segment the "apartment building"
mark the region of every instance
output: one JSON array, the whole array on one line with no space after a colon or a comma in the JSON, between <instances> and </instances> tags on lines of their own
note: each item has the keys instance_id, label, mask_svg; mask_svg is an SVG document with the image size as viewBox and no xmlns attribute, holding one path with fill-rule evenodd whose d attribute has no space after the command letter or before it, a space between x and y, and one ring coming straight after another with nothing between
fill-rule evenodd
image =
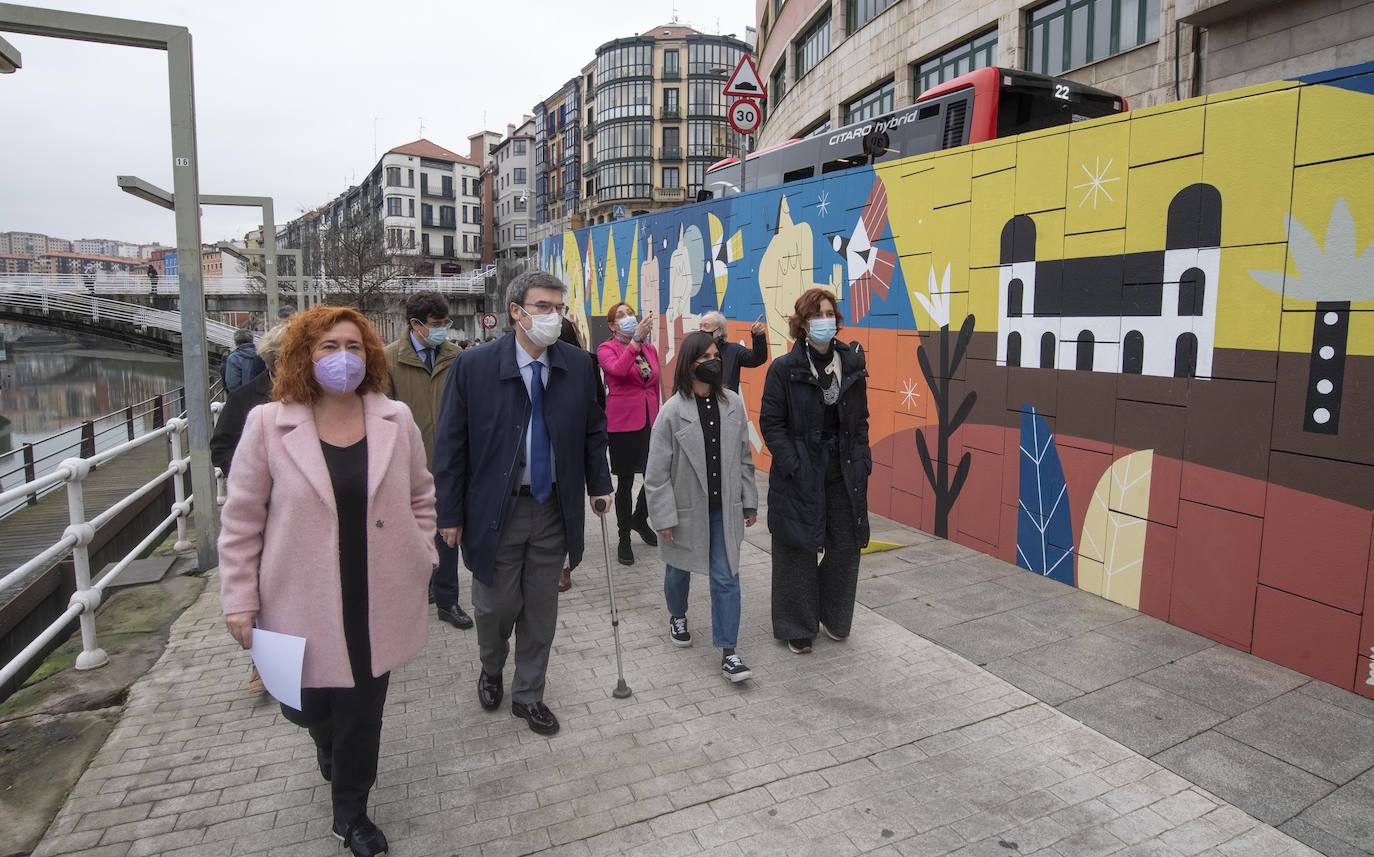
<instances>
[{"instance_id":1,"label":"apartment building","mask_svg":"<svg viewBox=\"0 0 1374 857\"><path fill-rule=\"evenodd\" d=\"M1135 108L1366 61L1374 54L1374 0L1077 0L1024 3L1019 0L756 0L759 72L768 83L768 105L756 149L846 125L911 104L922 91L978 67L994 65L1064 77L1124 96Z\"/></svg>"},{"instance_id":2,"label":"apartment building","mask_svg":"<svg viewBox=\"0 0 1374 857\"><path fill-rule=\"evenodd\" d=\"M493 150L491 172L494 200L493 208L494 258L498 263L525 258L531 254L533 239L531 231L532 211L535 207L534 192L534 160L535 122L533 117L525 116L520 125L508 124L506 135Z\"/></svg>"}]
</instances>

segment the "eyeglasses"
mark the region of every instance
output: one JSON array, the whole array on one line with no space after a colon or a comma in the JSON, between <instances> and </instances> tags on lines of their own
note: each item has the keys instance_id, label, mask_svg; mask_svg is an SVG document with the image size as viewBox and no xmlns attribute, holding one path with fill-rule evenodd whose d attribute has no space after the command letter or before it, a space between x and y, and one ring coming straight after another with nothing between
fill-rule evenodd
<instances>
[{"instance_id":1,"label":"eyeglasses","mask_svg":"<svg viewBox=\"0 0 1374 857\"><path fill-rule=\"evenodd\" d=\"M543 301L540 301L533 304L522 304L523 308L535 315L546 315L554 313L566 316L569 308L564 304L555 304Z\"/></svg>"}]
</instances>

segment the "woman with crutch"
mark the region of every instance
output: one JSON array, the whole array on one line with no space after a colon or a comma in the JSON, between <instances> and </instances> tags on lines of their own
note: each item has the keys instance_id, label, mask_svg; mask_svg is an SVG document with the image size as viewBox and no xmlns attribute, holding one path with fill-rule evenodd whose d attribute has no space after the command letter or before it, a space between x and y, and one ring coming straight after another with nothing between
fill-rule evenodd
<instances>
[{"instance_id":1,"label":"woman with crutch","mask_svg":"<svg viewBox=\"0 0 1374 857\"><path fill-rule=\"evenodd\" d=\"M698 331L687 336L681 344L674 380L674 393L664 405L653 427L645 479L649 516L660 537L659 548L666 566L664 590L670 619L669 636L674 645L687 648L693 641L687 626L688 597L692 573L708 575L711 596L712 644L722 650L721 674L735 684L753 676L736 651L741 606L739 579L740 551L745 529L757 520L757 493L744 404L739 395L722 387L722 363L716 341L710 334Z\"/></svg>"}]
</instances>

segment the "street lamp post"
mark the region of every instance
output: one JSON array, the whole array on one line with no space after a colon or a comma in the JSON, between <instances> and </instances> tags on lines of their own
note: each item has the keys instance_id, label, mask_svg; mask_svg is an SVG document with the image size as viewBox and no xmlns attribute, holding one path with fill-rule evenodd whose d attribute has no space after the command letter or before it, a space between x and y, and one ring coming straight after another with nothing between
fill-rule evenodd
<instances>
[{"instance_id":1,"label":"street lamp post","mask_svg":"<svg viewBox=\"0 0 1374 857\"><path fill-rule=\"evenodd\" d=\"M181 204L174 205L178 253L181 258L199 258L201 243L198 201L198 165L191 34L184 27L0 3L0 31L165 51L167 55L174 191ZM179 267L183 372L190 445L192 487L203 514L196 514L198 568L204 571L217 565L217 517L214 510L216 484L210 450L209 368L205 327L205 308L201 265L192 264ZM19 67L19 54L7 43L0 48L0 67Z\"/></svg>"}]
</instances>

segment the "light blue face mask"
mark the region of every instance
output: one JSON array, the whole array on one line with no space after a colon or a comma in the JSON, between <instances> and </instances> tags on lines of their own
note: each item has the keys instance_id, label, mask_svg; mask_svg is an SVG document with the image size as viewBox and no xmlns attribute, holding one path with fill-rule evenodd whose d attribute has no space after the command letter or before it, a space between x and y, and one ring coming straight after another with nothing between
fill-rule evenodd
<instances>
[{"instance_id":1,"label":"light blue face mask","mask_svg":"<svg viewBox=\"0 0 1374 857\"><path fill-rule=\"evenodd\" d=\"M632 315L622 318L618 323L618 327L621 333L627 336L632 336L635 332L638 326L638 321L636 317Z\"/></svg>"},{"instance_id":2,"label":"light blue face mask","mask_svg":"<svg viewBox=\"0 0 1374 857\"><path fill-rule=\"evenodd\" d=\"M834 318L813 318L808 323L808 338L815 344L819 346L827 346L835 337L837 330L837 324Z\"/></svg>"},{"instance_id":3,"label":"light blue face mask","mask_svg":"<svg viewBox=\"0 0 1374 857\"><path fill-rule=\"evenodd\" d=\"M433 348L438 348L448 341L449 326L430 326L428 334L426 338L426 344Z\"/></svg>"}]
</instances>

